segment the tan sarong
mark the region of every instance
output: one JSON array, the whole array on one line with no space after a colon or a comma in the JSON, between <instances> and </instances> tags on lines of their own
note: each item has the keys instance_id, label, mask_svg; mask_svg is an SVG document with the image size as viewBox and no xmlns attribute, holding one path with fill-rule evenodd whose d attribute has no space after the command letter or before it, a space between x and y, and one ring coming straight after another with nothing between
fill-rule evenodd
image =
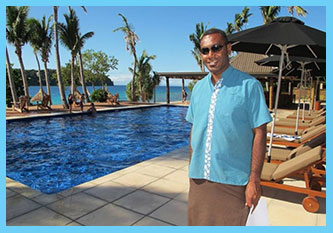
<instances>
[{"instance_id":1,"label":"tan sarong","mask_svg":"<svg viewBox=\"0 0 333 233\"><path fill-rule=\"evenodd\" d=\"M211 182L203 179L190 179L190 186L188 204L188 226L244 226L246 223L247 217L249 213L249 209L245 204L245 186L237 186Z\"/></svg>"}]
</instances>

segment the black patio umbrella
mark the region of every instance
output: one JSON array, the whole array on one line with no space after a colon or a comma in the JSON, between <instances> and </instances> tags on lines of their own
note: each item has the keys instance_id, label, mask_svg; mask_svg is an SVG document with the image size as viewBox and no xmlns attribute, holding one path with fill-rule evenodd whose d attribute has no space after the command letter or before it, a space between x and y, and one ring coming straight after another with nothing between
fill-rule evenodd
<instances>
[{"instance_id":1,"label":"black patio umbrella","mask_svg":"<svg viewBox=\"0 0 333 233\"><path fill-rule=\"evenodd\" d=\"M275 105L271 130L271 134L268 155L268 162L270 162L275 122L277 111L278 101L281 83L282 69L285 55L320 58L326 58L326 33L311 27L307 26L301 21L293 17L280 17L265 25L252 28L231 35L227 38L232 45L232 50L237 51L249 52L263 54L271 54L280 55L277 94L275 100Z\"/></svg>"},{"instance_id":2,"label":"black patio umbrella","mask_svg":"<svg viewBox=\"0 0 333 233\"><path fill-rule=\"evenodd\" d=\"M298 128L300 108L300 104L301 94L303 90L303 82L307 80L304 78L306 74L310 74L312 83L312 76L326 76L326 59L322 59L307 57L303 57L291 56L289 57L285 57L284 62L285 66L281 73L285 76L301 76L300 94L298 100L297 114L296 121L295 134L298 135ZM279 66L280 56L274 55L254 62L262 66ZM303 103L303 112L302 119L304 123L305 104L305 100Z\"/></svg>"},{"instance_id":3,"label":"black patio umbrella","mask_svg":"<svg viewBox=\"0 0 333 233\"><path fill-rule=\"evenodd\" d=\"M282 71L282 75L285 76L300 76L302 71L302 64L304 64L304 69L309 71L312 76L326 76L326 59L321 59L309 57L289 56L290 57L285 57L284 62L285 66ZM277 67L279 66L280 56L276 55L274 55L266 58L255 61L256 64L262 66L268 66ZM273 73L278 73L278 69L274 70L273 69Z\"/></svg>"}]
</instances>

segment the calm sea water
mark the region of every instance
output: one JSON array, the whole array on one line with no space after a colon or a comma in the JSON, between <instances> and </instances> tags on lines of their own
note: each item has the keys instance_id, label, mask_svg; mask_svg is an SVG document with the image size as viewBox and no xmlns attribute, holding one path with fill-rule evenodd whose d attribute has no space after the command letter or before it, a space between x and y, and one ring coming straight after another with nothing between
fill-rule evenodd
<instances>
[{"instance_id":1,"label":"calm sea water","mask_svg":"<svg viewBox=\"0 0 333 233\"><path fill-rule=\"evenodd\" d=\"M107 88L112 94L119 93L119 98L122 102L123 101L127 100L126 93L126 86L124 85L119 85L115 86L111 86ZM182 99L182 94L181 87L170 87L170 100L173 101L181 101ZM158 86L156 89L156 102L166 102L166 87L164 86ZM51 86L51 90L52 102L54 104L61 104L61 101L58 87L56 86ZM40 87L38 86L30 86L29 88L29 92L30 96L33 96L39 91ZM70 87L66 87L65 92L67 97L70 92ZM189 100L191 93L187 88L186 86L185 89L188 95L187 98ZM87 87L90 94L93 92L93 88L90 86ZM79 85L78 89L82 94L82 89ZM102 88L98 86L94 86L96 90L100 88ZM47 92L47 90L45 86L43 91ZM152 100L149 102L153 102L153 98Z\"/></svg>"}]
</instances>

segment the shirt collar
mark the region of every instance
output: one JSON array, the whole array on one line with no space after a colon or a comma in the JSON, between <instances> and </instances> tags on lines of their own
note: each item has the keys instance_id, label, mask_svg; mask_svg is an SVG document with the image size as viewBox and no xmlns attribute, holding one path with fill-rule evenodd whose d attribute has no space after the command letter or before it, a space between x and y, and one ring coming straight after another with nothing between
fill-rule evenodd
<instances>
[{"instance_id":1,"label":"shirt collar","mask_svg":"<svg viewBox=\"0 0 333 233\"><path fill-rule=\"evenodd\" d=\"M223 72L221 77L220 80L223 78L223 82L222 84L232 76L232 73L234 69L230 64L227 69ZM210 88L213 92L214 89L214 85L212 84L211 77L211 73L209 73L208 76L208 80Z\"/></svg>"},{"instance_id":2,"label":"shirt collar","mask_svg":"<svg viewBox=\"0 0 333 233\"><path fill-rule=\"evenodd\" d=\"M227 69L222 73L223 80L225 81L229 79L231 77L232 73L232 72L234 69L230 64Z\"/></svg>"}]
</instances>

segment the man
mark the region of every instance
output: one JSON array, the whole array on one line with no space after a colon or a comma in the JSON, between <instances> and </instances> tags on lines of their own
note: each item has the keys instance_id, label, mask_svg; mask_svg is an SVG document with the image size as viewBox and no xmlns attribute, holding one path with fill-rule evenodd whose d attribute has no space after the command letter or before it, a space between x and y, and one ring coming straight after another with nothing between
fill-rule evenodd
<instances>
[{"instance_id":1,"label":"man","mask_svg":"<svg viewBox=\"0 0 333 233\"><path fill-rule=\"evenodd\" d=\"M202 60L210 73L195 85L186 118L192 125L190 140L190 155L191 159L189 167L190 184L188 214L188 225L245 225L250 206L256 206L261 195L260 179L266 148L266 124L272 120L266 105L261 83L251 76L233 68L229 63L229 56L231 52L231 45L227 40L226 34L218 29L210 29L203 34L200 43Z\"/></svg>"}]
</instances>

